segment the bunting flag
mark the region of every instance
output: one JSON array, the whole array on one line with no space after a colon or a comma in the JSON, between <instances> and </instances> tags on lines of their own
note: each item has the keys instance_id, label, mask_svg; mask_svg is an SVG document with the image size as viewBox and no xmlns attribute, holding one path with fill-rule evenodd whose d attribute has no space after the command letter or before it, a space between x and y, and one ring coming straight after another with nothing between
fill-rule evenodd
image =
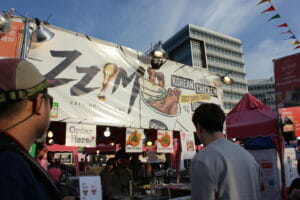
<instances>
[{"instance_id":1,"label":"bunting flag","mask_svg":"<svg viewBox=\"0 0 300 200\"><path fill-rule=\"evenodd\" d=\"M284 40L293 39L298 39L294 36L296 35L292 35L292 36Z\"/></svg>"},{"instance_id":2,"label":"bunting flag","mask_svg":"<svg viewBox=\"0 0 300 200\"><path fill-rule=\"evenodd\" d=\"M282 17L278 14L277 14L275 15L268 20L269 21L273 19L280 18Z\"/></svg>"},{"instance_id":3,"label":"bunting flag","mask_svg":"<svg viewBox=\"0 0 300 200\"><path fill-rule=\"evenodd\" d=\"M275 8L272 6L269 7L269 8L261 12L261 14L266 13L264 12L275 11Z\"/></svg>"},{"instance_id":4,"label":"bunting flag","mask_svg":"<svg viewBox=\"0 0 300 200\"><path fill-rule=\"evenodd\" d=\"M288 24L286 23L282 24L277 26L278 27L288 27Z\"/></svg>"},{"instance_id":5,"label":"bunting flag","mask_svg":"<svg viewBox=\"0 0 300 200\"><path fill-rule=\"evenodd\" d=\"M287 31L281 32L281 34L293 34L291 30L290 29Z\"/></svg>"},{"instance_id":6,"label":"bunting flag","mask_svg":"<svg viewBox=\"0 0 300 200\"><path fill-rule=\"evenodd\" d=\"M300 45L299 45L294 48L295 49L296 49L300 48Z\"/></svg>"},{"instance_id":7,"label":"bunting flag","mask_svg":"<svg viewBox=\"0 0 300 200\"><path fill-rule=\"evenodd\" d=\"M261 4L268 1L269 2L271 2L271 0L261 0L257 5Z\"/></svg>"},{"instance_id":8,"label":"bunting flag","mask_svg":"<svg viewBox=\"0 0 300 200\"><path fill-rule=\"evenodd\" d=\"M293 42L289 44L295 45L300 44L300 41L296 40Z\"/></svg>"},{"instance_id":9,"label":"bunting flag","mask_svg":"<svg viewBox=\"0 0 300 200\"><path fill-rule=\"evenodd\" d=\"M289 27L287 23L288 22L283 22L285 23L275 26L278 27L288 27L288 30L286 31L281 32L280 34L292 34L292 36L288 38L287 38L284 40L295 39L295 41L291 43L292 42L288 42L292 45L299 45L294 48L295 49L296 49L300 48L300 41L298 40L297 39L295 35ZM262 11L261 14L265 13L266 12L275 11L276 9L273 5L271 1L273 0L260 0L260 2L256 4L259 5L263 3L268 2L270 3L270 7ZM270 21L274 19L281 18L281 16L278 12L277 14L268 19L268 21Z\"/></svg>"}]
</instances>

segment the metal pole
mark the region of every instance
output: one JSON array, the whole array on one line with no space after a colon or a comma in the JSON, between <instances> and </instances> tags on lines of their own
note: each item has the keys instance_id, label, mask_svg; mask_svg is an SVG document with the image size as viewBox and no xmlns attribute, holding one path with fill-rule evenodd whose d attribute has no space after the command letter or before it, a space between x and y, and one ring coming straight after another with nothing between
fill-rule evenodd
<instances>
[{"instance_id":1,"label":"metal pole","mask_svg":"<svg viewBox=\"0 0 300 200\"><path fill-rule=\"evenodd\" d=\"M24 22L24 32L22 44L21 49L20 59L21 58L25 59L27 54L27 50L29 47L28 40L29 42L29 22L27 17L25 17Z\"/></svg>"}]
</instances>

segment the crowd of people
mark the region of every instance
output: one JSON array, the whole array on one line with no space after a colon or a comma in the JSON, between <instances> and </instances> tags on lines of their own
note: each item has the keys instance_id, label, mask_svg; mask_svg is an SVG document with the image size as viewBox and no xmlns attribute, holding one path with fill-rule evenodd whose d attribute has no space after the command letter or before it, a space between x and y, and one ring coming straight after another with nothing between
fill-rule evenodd
<instances>
[{"instance_id":1,"label":"crowd of people","mask_svg":"<svg viewBox=\"0 0 300 200\"><path fill-rule=\"evenodd\" d=\"M55 200L62 199L74 199L74 197L62 197L57 185L61 176L62 172L57 161L50 163L47 173L28 153L33 141L43 137L48 128L50 121L49 117L53 99L48 93L48 85L47 81L33 64L23 59L0 59L0 179L1 200L16 200L29 199L34 200L51 199ZM218 105L211 103L202 103L195 111L192 120L196 128L196 134L205 147L195 155L191 162L191 199L196 200L223 200L227 199L242 200L260 200L260 183L259 179L260 173L259 167L256 161L246 150L224 138L222 131L225 118L224 112ZM124 151L118 151L114 158L109 159L105 168L100 175L102 180L104 199L119 199L123 196L128 196L130 192L130 185L133 180L132 172L129 168L129 159Z\"/></svg>"}]
</instances>

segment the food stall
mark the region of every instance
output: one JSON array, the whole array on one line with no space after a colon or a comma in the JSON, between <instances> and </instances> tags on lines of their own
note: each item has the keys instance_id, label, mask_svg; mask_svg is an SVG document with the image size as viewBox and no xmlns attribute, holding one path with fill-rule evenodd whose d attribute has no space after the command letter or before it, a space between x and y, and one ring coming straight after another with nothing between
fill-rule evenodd
<instances>
[{"instance_id":1,"label":"food stall","mask_svg":"<svg viewBox=\"0 0 300 200\"><path fill-rule=\"evenodd\" d=\"M179 172L185 158L190 159L195 153L194 128L191 118L194 111L202 102L211 102L222 105L222 86L219 76L211 73L206 69L196 68L169 60L165 61L159 69L152 69L151 64L151 57L142 52L122 46L50 25L42 25L54 34L52 39L39 43L30 42L31 31L37 29L37 22L31 19L19 17L17 21L22 25L20 31L23 35L23 40L19 41L22 48L20 55L36 65L40 71L49 81L50 86L48 91L54 98L53 108L51 112L51 124L50 129L53 134L52 143L73 147L95 148L86 154L98 153L103 153L99 145L103 144L125 149L127 153L140 156L141 168L154 168L156 164L165 159L164 165L170 167L169 172L158 170L157 176L161 173L175 178L167 188L180 188ZM154 169L149 176L147 185L164 188L166 186L158 180L154 180ZM173 192L168 192L170 198ZM75 165L79 162L75 160Z\"/></svg>"}]
</instances>

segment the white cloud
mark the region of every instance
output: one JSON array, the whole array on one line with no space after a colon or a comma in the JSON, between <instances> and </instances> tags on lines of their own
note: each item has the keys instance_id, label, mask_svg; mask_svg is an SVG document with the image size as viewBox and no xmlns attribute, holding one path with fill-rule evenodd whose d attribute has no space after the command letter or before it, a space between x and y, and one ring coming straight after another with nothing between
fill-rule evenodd
<instances>
[{"instance_id":1,"label":"white cloud","mask_svg":"<svg viewBox=\"0 0 300 200\"><path fill-rule=\"evenodd\" d=\"M223 33L230 35L237 35L245 30L243 29L248 26L251 21L256 17L257 13L253 13L253 9L256 8L255 2L251 1L244 1L246 0L241 1L231 0L221 1L215 0L211 5L207 12L212 13L204 25L204 27Z\"/></svg>"},{"instance_id":2,"label":"white cloud","mask_svg":"<svg viewBox=\"0 0 300 200\"><path fill-rule=\"evenodd\" d=\"M247 54L245 54L246 66L248 78L249 80L253 79L268 78L274 75L273 70L273 64L272 60L277 58L286 56L291 54L296 53L293 49L293 46L291 45L285 40L279 42L271 39L267 39L259 43L259 45L250 52ZM291 50L286 50L289 49Z\"/></svg>"}]
</instances>

